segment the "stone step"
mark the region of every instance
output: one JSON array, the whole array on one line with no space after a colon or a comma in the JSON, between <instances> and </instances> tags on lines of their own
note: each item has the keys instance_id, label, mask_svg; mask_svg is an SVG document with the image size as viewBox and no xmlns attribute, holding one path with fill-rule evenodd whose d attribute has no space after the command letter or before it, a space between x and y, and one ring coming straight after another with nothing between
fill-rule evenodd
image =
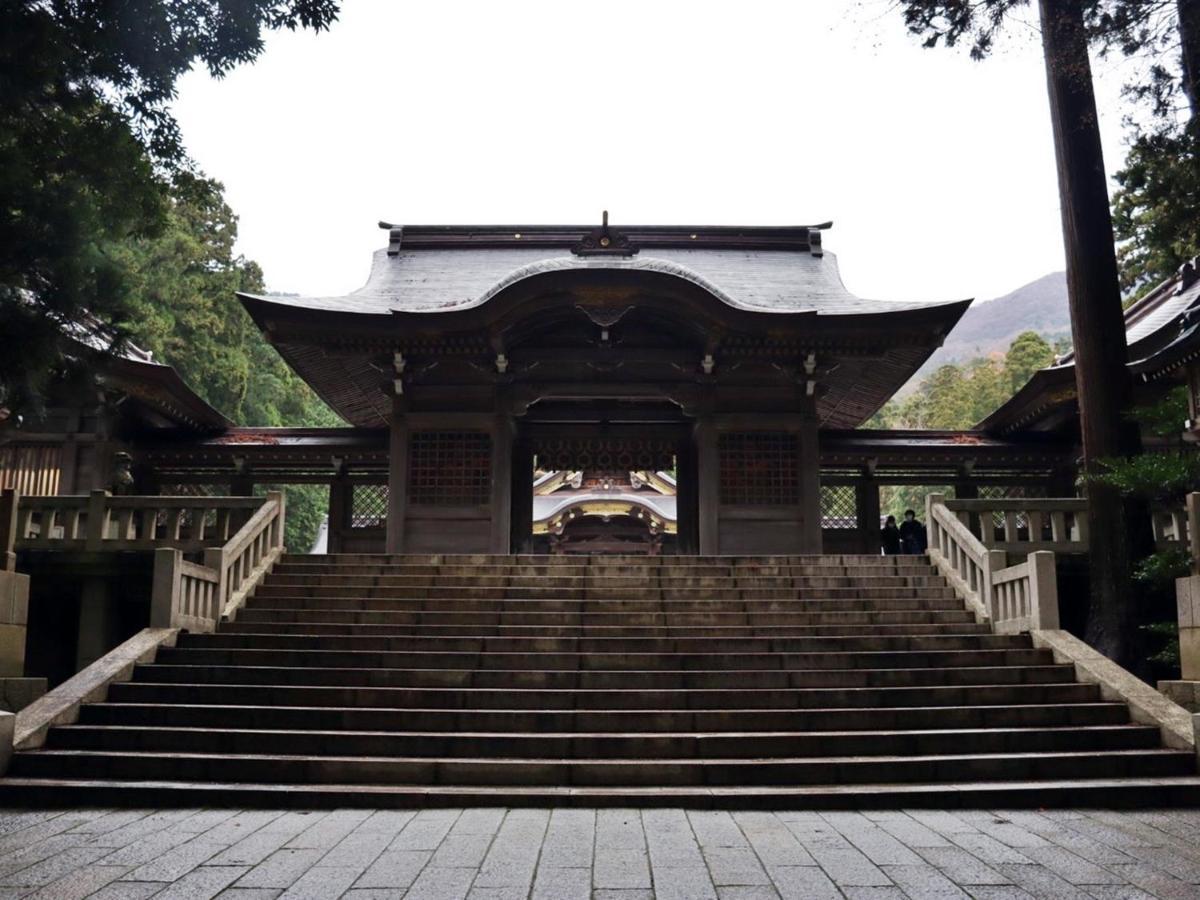
<instances>
[{"instance_id":1,"label":"stone step","mask_svg":"<svg viewBox=\"0 0 1200 900\"><path fill-rule=\"evenodd\" d=\"M306 784L303 790L276 781L237 783L218 778L211 781L178 781L9 777L0 781L0 803L10 807L46 807L97 806L159 808L181 807L299 809L380 808L398 809L485 806L548 808L679 807L693 809L762 810L1061 808L1065 807L1160 808L1200 806L1200 776L1174 776L1149 778L1078 778L1017 782L962 781L949 786L945 782L751 787L702 787L594 788L566 785L538 787L504 786L337 784Z\"/></svg>"},{"instance_id":2,"label":"stone step","mask_svg":"<svg viewBox=\"0 0 1200 900\"><path fill-rule=\"evenodd\" d=\"M669 600L716 602L753 600L922 599L947 599L955 596L951 587L816 587L810 588L788 587L779 588L753 587L734 589L705 589L657 587L642 581L640 587L618 588L592 587L497 587L427 585L423 586L357 586L309 584L283 584L267 581L256 590L256 596L333 597L368 597L372 598L469 600L474 599L515 600Z\"/></svg>"},{"instance_id":3,"label":"stone step","mask_svg":"<svg viewBox=\"0 0 1200 900\"><path fill-rule=\"evenodd\" d=\"M534 667L549 671L684 670L724 669L733 672L750 669L942 668L955 665L978 666L1045 664L1050 657L1046 651L1031 649L985 649L906 651L877 651L737 654L733 655L691 654L570 653L415 651L352 651L243 648L202 648L185 646L159 649L157 658L163 662L215 666L248 665L369 668L473 668L483 670L513 670Z\"/></svg>"},{"instance_id":4,"label":"stone step","mask_svg":"<svg viewBox=\"0 0 1200 900\"><path fill-rule=\"evenodd\" d=\"M689 579L757 577L771 578L822 577L939 577L938 570L926 562L917 564L845 565L733 565L672 567L662 566L641 567L627 566L610 568L553 566L503 565L483 567L461 566L384 565L277 564L272 571L272 576L314 575L383 576L393 575L424 578L435 581L445 577L454 578L483 576L569 578L602 577L684 578Z\"/></svg>"},{"instance_id":5,"label":"stone step","mask_svg":"<svg viewBox=\"0 0 1200 900\"><path fill-rule=\"evenodd\" d=\"M735 629L823 626L892 626L910 624L971 624L975 621L972 613L963 609L923 610L772 613L768 612L709 612L668 614L660 612L633 613L523 612L380 610L329 610L262 606L253 602L239 611L235 622L222 625L223 629L236 630L247 624L297 622L370 626L375 625L398 625L413 628L469 628L479 626L495 626L503 628L534 627L560 627L585 628L598 631L617 628L696 629L715 634L734 633Z\"/></svg>"},{"instance_id":6,"label":"stone step","mask_svg":"<svg viewBox=\"0 0 1200 900\"><path fill-rule=\"evenodd\" d=\"M955 598L822 599L744 599L724 601L704 600L610 600L553 599L375 598L358 595L342 597L284 595L274 596L259 593L249 601L248 609L304 609L372 611L395 611L519 613L562 613L617 616L628 614L750 614L754 613L785 614L831 612L963 611L963 603Z\"/></svg>"},{"instance_id":7,"label":"stone step","mask_svg":"<svg viewBox=\"0 0 1200 900\"><path fill-rule=\"evenodd\" d=\"M836 634L809 636L689 637L526 637L426 635L350 633L330 634L283 634L275 632L240 633L223 629L215 634L181 633L176 648L391 652L518 653L646 655L651 654L750 654L819 652L976 650L1023 649L1031 645L1028 636L984 633L894 634Z\"/></svg>"},{"instance_id":8,"label":"stone step","mask_svg":"<svg viewBox=\"0 0 1200 900\"><path fill-rule=\"evenodd\" d=\"M601 568L620 566L656 567L667 566L760 565L929 565L928 558L920 555L886 556L874 554L723 555L670 555L655 557L640 555L607 555L591 556L535 554L409 554L341 553L317 557L307 554L284 554L280 564L306 563L318 558L322 564L417 565L453 565L477 567L496 565L586 566Z\"/></svg>"},{"instance_id":9,"label":"stone step","mask_svg":"<svg viewBox=\"0 0 1200 900\"><path fill-rule=\"evenodd\" d=\"M473 669L393 669L207 666L155 664L138 666L137 680L164 684L173 682L219 684L367 686L390 687L410 686L503 688L536 687L557 689L602 688L637 688L654 689L717 688L730 686L729 670L659 671L549 671L533 669L510 671L489 671ZM735 686L739 688L831 687L878 687L1074 683L1074 668L1070 665L884 669L738 670Z\"/></svg>"},{"instance_id":10,"label":"stone step","mask_svg":"<svg viewBox=\"0 0 1200 900\"><path fill-rule=\"evenodd\" d=\"M730 626L719 628L708 626L574 626L544 625L447 625L328 623L310 621L303 613L290 620L258 621L239 616L237 621L223 625L222 634L255 634L268 630L275 635L339 635L453 638L520 638L524 639L585 641L595 639L606 641L643 640L673 641L691 638L712 641L735 641L742 638L753 639L826 636L918 636L944 634L990 634L990 625L970 622L783 626Z\"/></svg>"},{"instance_id":11,"label":"stone step","mask_svg":"<svg viewBox=\"0 0 1200 900\"><path fill-rule=\"evenodd\" d=\"M439 759L380 757L183 753L48 749L16 754L10 771L16 777L147 779L187 781L200 777L245 782L477 785L580 786L753 786L873 783L912 783L1053 778L1171 777L1195 774L1195 753L1160 749L1012 754L997 753L924 756L833 756L809 758L731 759L690 758L621 760L605 759Z\"/></svg>"},{"instance_id":12,"label":"stone step","mask_svg":"<svg viewBox=\"0 0 1200 900\"><path fill-rule=\"evenodd\" d=\"M1024 703L969 706L874 707L823 709L782 708L549 710L400 708L366 704L359 707L337 705L345 695L326 690L239 691L233 706L228 692L213 691L207 685L195 686L195 700L186 700L186 691L167 689L160 685L115 685L110 701L87 706L80 721L93 724L144 724L218 728L348 729L361 730L414 730L444 732L550 732L573 733L745 732L753 730L814 731L1016 728L1118 725L1130 722L1127 707L1095 699L1080 702L1037 705ZM392 698L375 692L369 699L384 705Z\"/></svg>"},{"instance_id":13,"label":"stone step","mask_svg":"<svg viewBox=\"0 0 1200 900\"><path fill-rule=\"evenodd\" d=\"M850 731L1081 727L1129 724L1129 711L1122 704L1097 700L1074 703L963 706L875 707L823 709L771 708L738 709L610 710L535 710L351 707L325 704L339 699L330 692L294 691L281 695L258 690L237 695L238 705L231 705L229 694L203 689L191 703L182 699L184 692L153 687L115 689L109 701L85 706L80 721L85 724L148 725L213 728L426 731L438 732L613 733L792 731ZM280 705L277 701L294 702L298 705Z\"/></svg>"},{"instance_id":14,"label":"stone step","mask_svg":"<svg viewBox=\"0 0 1200 900\"><path fill-rule=\"evenodd\" d=\"M1161 736L1157 727L1136 725L962 730L764 731L712 733L605 733L417 732L406 730L297 729L182 727L143 723L130 725L92 724L65 725L52 730L47 749L241 755L273 754L325 758L330 756L468 759L487 758L619 760L739 759L898 756L911 757L943 755L1057 753L1158 748Z\"/></svg>"},{"instance_id":15,"label":"stone step","mask_svg":"<svg viewBox=\"0 0 1200 900\"><path fill-rule=\"evenodd\" d=\"M570 589L626 591L661 590L717 591L772 590L838 588L947 587L944 577L933 575L742 576L734 577L601 576L564 576L475 574L456 576L319 574L311 573L286 574L273 572L263 583L273 586L287 585L361 587L414 587L423 589L460 587L508 589L512 591L530 589Z\"/></svg>"},{"instance_id":16,"label":"stone step","mask_svg":"<svg viewBox=\"0 0 1200 900\"><path fill-rule=\"evenodd\" d=\"M263 705L547 711L564 710L687 710L882 708L937 706L1027 705L1095 702L1100 697L1097 685L1073 683L1004 685L842 688L750 688L652 689L587 689L499 688L253 685L195 684L131 683L110 686L113 702L133 701L163 703L229 704L234 695L240 703Z\"/></svg>"}]
</instances>

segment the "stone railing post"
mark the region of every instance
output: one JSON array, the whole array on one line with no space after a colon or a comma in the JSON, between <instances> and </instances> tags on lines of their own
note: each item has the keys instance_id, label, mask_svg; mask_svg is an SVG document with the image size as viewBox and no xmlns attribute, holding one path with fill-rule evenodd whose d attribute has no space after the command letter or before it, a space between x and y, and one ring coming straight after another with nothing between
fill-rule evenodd
<instances>
[{"instance_id":1,"label":"stone railing post","mask_svg":"<svg viewBox=\"0 0 1200 900\"><path fill-rule=\"evenodd\" d=\"M159 548L155 550L152 583L150 626L154 628L171 628L179 604L182 554L180 550L172 548Z\"/></svg>"},{"instance_id":2,"label":"stone railing post","mask_svg":"<svg viewBox=\"0 0 1200 900\"><path fill-rule=\"evenodd\" d=\"M981 576L979 588L980 595L979 599L987 613L989 620L993 622L997 622L997 615L995 591L993 583L993 574L1007 567L1007 553L1002 550L991 549L985 551L981 563Z\"/></svg>"},{"instance_id":3,"label":"stone railing post","mask_svg":"<svg viewBox=\"0 0 1200 900\"><path fill-rule=\"evenodd\" d=\"M93 490L89 497L85 546L86 551L99 551L107 534L109 517L108 500L111 495L107 490Z\"/></svg>"},{"instance_id":4,"label":"stone railing post","mask_svg":"<svg viewBox=\"0 0 1200 900\"><path fill-rule=\"evenodd\" d=\"M1058 602L1055 554L1051 551L1036 551L1028 556L1030 580L1030 610L1031 628L1041 630L1060 628Z\"/></svg>"},{"instance_id":5,"label":"stone railing post","mask_svg":"<svg viewBox=\"0 0 1200 900\"><path fill-rule=\"evenodd\" d=\"M7 488L0 492L0 571L15 571L15 546L17 535L17 517L20 498L19 492L12 488Z\"/></svg>"},{"instance_id":6,"label":"stone railing post","mask_svg":"<svg viewBox=\"0 0 1200 900\"><path fill-rule=\"evenodd\" d=\"M1191 570L1193 575L1200 575L1200 493L1192 492L1187 495L1186 502L1186 518L1188 543L1187 547L1191 557Z\"/></svg>"}]
</instances>

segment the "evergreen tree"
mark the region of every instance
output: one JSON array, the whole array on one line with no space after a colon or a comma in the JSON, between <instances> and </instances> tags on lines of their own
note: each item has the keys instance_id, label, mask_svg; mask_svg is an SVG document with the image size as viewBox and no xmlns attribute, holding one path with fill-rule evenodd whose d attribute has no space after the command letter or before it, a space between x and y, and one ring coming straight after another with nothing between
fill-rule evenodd
<instances>
[{"instance_id":1,"label":"evergreen tree","mask_svg":"<svg viewBox=\"0 0 1200 900\"><path fill-rule=\"evenodd\" d=\"M1014 394L1025 385L1036 371L1050 365L1054 359L1054 350L1047 341L1034 331L1027 331L1022 333L1012 342L1005 356L1004 371L1007 382L1008 395Z\"/></svg>"},{"instance_id":2,"label":"evergreen tree","mask_svg":"<svg viewBox=\"0 0 1200 900\"><path fill-rule=\"evenodd\" d=\"M198 63L217 76L259 55L264 29L327 28L337 15L337 0L188 0L125 0L117 4L82 0L8 0L0 5L0 254L0 333L5 334L5 352L0 358L0 407L15 412L37 404L48 378L63 365L59 336L92 314L108 324L107 340L115 346L127 335L131 320L129 273L109 249L130 239L153 237L166 225L168 181L189 166L169 107L178 77Z\"/></svg>"},{"instance_id":3,"label":"evergreen tree","mask_svg":"<svg viewBox=\"0 0 1200 900\"><path fill-rule=\"evenodd\" d=\"M1120 285L1089 53L1091 39L1107 46L1136 38L1148 4L1137 0L1038 0L1043 48L1059 183L1084 469L1088 475L1099 470L1102 459L1128 456L1141 450L1134 430L1123 427L1123 415L1129 408L1133 394L1125 366L1125 344ZM1107 484L1093 483L1088 495L1089 559L1091 589L1087 633L1088 642L1118 662L1130 664L1135 657L1132 607L1127 601L1135 536L1144 523L1130 521L1119 492ZM1025 0L900 0L909 30L923 36L927 46L969 40L975 57L985 57L1014 9L1025 5Z\"/></svg>"}]
</instances>

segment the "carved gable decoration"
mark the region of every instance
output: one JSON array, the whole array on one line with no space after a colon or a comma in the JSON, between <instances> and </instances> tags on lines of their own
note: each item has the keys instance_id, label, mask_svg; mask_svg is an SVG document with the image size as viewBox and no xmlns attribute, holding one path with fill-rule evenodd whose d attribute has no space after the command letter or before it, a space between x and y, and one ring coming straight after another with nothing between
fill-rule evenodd
<instances>
[{"instance_id":1,"label":"carved gable decoration","mask_svg":"<svg viewBox=\"0 0 1200 900\"><path fill-rule=\"evenodd\" d=\"M608 211L603 211L601 227L592 230L571 248L573 254L580 256L634 256L639 249L631 244L627 236L620 232L609 228L608 221Z\"/></svg>"}]
</instances>

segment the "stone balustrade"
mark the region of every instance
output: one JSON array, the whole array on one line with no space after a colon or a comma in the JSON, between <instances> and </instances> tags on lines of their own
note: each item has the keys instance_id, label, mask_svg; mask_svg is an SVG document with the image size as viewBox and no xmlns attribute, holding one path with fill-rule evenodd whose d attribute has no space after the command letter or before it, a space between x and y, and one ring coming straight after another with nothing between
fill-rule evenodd
<instances>
[{"instance_id":1,"label":"stone balustrade","mask_svg":"<svg viewBox=\"0 0 1200 900\"><path fill-rule=\"evenodd\" d=\"M1023 542L1018 545L1029 554L1024 562L1008 566L1008 542L1000 542L1000 546L989 546L973 533L966 519L973 511L989 521L995 504L1009 501L946 501L942 494L930 494L927 498L926 518L929 537L928 553L933 563L964 599L980 621L989 621L997 633L1017 633L1042 629L1058 629L1059 621L1054 551L1042 547L1043 542ZM1016 533L1015 508L1004 510L1014 514L1011 535ZM1064 522L1060 522L1064 538L1068 533ZM1047 504L1039 512L1053 512ZM1038 501L1040 505L1059 501Z\"/></svg>"},{"instance_id":2,"label":"stone balustrade","mask_svg":"<svg viewBox=\"0 0 1200 900\"><path fill-rule=\"evenodd\" d=\"M195 552L229 540L264 502L260 497L239 497L111 496L107 491L94 491L89 495L65 496L22 496L17 506L13 540L16 550L101 551L144 550L172 547L187 552Z\"/></svg>"}]
</instances>

